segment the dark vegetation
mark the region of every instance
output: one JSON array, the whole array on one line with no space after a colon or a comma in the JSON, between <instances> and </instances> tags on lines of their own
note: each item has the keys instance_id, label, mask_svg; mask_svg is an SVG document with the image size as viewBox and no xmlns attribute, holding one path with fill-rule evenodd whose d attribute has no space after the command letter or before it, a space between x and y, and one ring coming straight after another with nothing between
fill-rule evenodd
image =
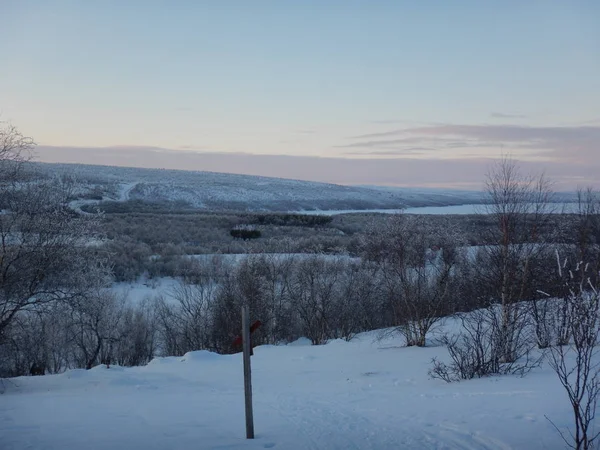
<instances>
[{"instance_id":1,"label":"dark vegetation","mask_svg":"<svg viewBox=\"0 0 600 450\"><path fill-rule=\"evenodd\" d=\"M246 240L253 239L257 239L261 237L261 233L260 230L255 229L235 228L230 231L230 234L233 238Z\"/></svg>"},{"instance_id":2,"label":"dark vegetation","mask_svg":"<svg viewBox=\"0 0 600 450\"><path fill-rule=\"evenodd\" d=\"M159 214L129 212L121 214L105 214L102 218L102 228L110 242L108 246L113 254L114 273L118 281L133 281L144 274L154 277L179 275L177 266L188 260L183 255L206 254L289 253L317 253L359 256L361 238L368 227L381 225L391 218L389 214L348 214L332 216L306 216L290 214L205 213L173 214L169 213ZM493 220L488 214L447 216L431 215L423 216L422 220L432 232L448 230L461 245L475 246L490 243L490 238L483 233L493 225ZM556 215L553 222L540 228L540 233L557 242L574 244L577 239L570 231L577 219L570 215ZM246 224L253 225L261 235L252 242L232 236L231 231ZM161 258L150 258L158 254Z\"/></svg>"}]
</instances>

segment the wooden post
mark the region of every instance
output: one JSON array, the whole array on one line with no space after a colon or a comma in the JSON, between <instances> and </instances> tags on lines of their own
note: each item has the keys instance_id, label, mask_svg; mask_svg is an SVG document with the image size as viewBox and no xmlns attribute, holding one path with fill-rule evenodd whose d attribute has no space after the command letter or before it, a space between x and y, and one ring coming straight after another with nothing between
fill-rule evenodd
<instances>
[{"instance_id":1,"label":"wooden post","mask_svg":"<svg viewBox=\"0 0 600 450\"><path fill-rule=\"evenodd\" d=\"M250 320L249 309L247 305L242 307L242 328L243 350L244 383L245 401L246 434L247 439L254 439L254 428L253 419L252 396L251 371L251 361Z\"/></svg>"}]
</instances>

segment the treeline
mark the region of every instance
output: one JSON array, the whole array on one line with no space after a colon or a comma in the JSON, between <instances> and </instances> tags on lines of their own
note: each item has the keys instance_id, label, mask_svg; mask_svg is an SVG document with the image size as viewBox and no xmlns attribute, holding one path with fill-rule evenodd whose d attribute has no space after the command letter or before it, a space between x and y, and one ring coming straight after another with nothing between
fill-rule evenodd
<instances>
[{"instance_id":1,"label":"treeline","mask_svg":"<svg viewBox=\"0 0 600 450\"><path fill-rule=\"evenodd\" d=\"M366 229L374 225L381 225L389 218L389 214L351 214L325 217L331 222L319 225L321 216L307 216L313 218L300 227L292 218L296 215L230 213L174 214L129 214L105 214L101 219L101 228L107 240L115 275L118 281L136 281L140 276L159 277L175 277L180 275L179 267L185 267L190 255L207 254L286 253L321 253L360 256L360 244ZM463 245L478 246L490 241L486 231L495 226L493 216L486 214L472 215L442 216L427 216L428 226L433 230L451 230ZM576 225L576 215L566 215L556 214L552 221L538 230L545 240L573 244L576 239L570 232ZM231 236L231 230L244 225L252 225L261 233L259 238L244 240Z\"/></svg>"},{"instance_id":2,"label":"treeline","mask_svg":"<svg viewBox=\"0 0 600 450\"><path fill-rule=\"evenodd\" d=\"M350 340L359 332L385 328L403 335L407 345L424 346L429 331L443 318L456 313L484 309L496 304L503 292L512 292L513 298L506 304L515 305L522 299L532 300L539 310L546 295L559 296L564 293L563 286L554 269L557 250L576 259L583 249L575 246L534 245L529 247L529 264L514 270L512 282L504 287L497 247L465 247L450 230L443 234L431 229L423 216L389 216L384 225L369 229L361 244L361 258L320 255L293 256L281 255L252 255L234 263L216 255L213 259L193 260L182 270L179 282L167 296L134 303L106 288L93 290L72 299L30 311L21 311L11 325L2 349L2 372L5 377L28 374L32 367L43 367L47 373L57 373L69 368L88 368L99 364L140 365L159 355L182 355L188 351L205 349L221 353L232 353L241 350L232 344L239 333L242 305L249 304L253 320L260 320L263 325L253 337L253 345L286 343L307 336L315 346L337 338ZM591 258L590 247L585 248Z\"/></svg>"},{"instance_id":3,"label":"treeline","mask_svg":"<svg viewBox=\"0 0 600 450\"><path fill-rule=\"evenodd\" d=\"M57 373L69 368L88 368L103 363L126 365L145 364L156 355L182 355L188 351L205 349L221 353L232 353L241 350L232 344L239 333L242 304L249 304L253 317L264 324L253 337L253 345L287 343L304 336L316 345L338 338L350 339L359 332L387 327L398 327L412 345L422 344L426 332L439 318L474 305L465 305L459 293L462 289L458 257L440 254L431 255L420 269L404 268L408 279L398 280L396 269L379 262L318 255L295 257L255 255L246 257L238 263L225 263L219 256L210 261L195 261L168 297L149 299L137 305L105 288L70 301L58 303L43 310L22 311L12 323L2 348L3 364L1 369L4 376L26 375L34 367L43 367L47 373Z\"/></svg>"},{"instance_id":4,"label":"treeline","mask_svg":"<svg viewBox=\"0 0 600 450\"><path fill-rule=\"evenodd\" d=\"M264 225L289 226L307 226L309 227L329 225L332 221L333 217L325 215L295 214L278 214L273 213L269 214L263 214L252 216L253 223Z\"/></svg>"}]
</instances>

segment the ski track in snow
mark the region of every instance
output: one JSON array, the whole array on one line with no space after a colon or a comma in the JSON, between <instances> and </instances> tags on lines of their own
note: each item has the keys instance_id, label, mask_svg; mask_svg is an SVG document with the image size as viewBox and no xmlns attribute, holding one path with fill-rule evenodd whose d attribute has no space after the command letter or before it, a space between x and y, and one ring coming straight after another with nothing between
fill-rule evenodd
<instances>
[{"instance_id":1,"label":"ski track in snow","mask_svg":"<svg viewBox=\"0 0 600 450\"><path fill-rule=\"evenodd\" d=\"M91 214L82 210L82 207L89 205L96 205L100 203L100 200L88 199L78 199L69 202L69 207L76 212L83 215L87 215ZM120 185L120 189L118 194L118 198L113 200L121 202L125 202L129 200L131 191L140 183L138 182L132 182L130 183L125 183Z\"/></svg>"},{"instance_id":2,"label":"ski track in snow","mask_svg":"<svg viewBox=\"0 0 600 450\"><path fill-rule=\"evenodd\" d=\"M367 333L352 342L334 341L325 346L313 347L301 340L294 345L257 347L253 359L253 387L256 440L245 440L242 362L241 355L222 356L203 351L190 353L182 357L157 358L145 367L125 368L99 366L89 371L73 370L60 375L18 378L4 384L5 393L0 396L0 446L1 450L136 449L306 449L470 449L475 450L534 449L559 449L565 446L544 416L548 415L561 427L570 424L570 410L554 374L545 366L524 377L496 377L451 384L429 379L427 373L432 357L445 358L445 350L438 347L402 348L399 337L376 343L373 333Z\"/></svg>"},{"instance_id":3,"label":"ski track in snow","mask_svg":"<svg viewBox=\"0 0 600 450\"><path fill-rule=\"evenodd\" d=\"M129 182L131 183L126 183L121 185L121 188L118 201L124 202L129 200L131 191L140 183L138 182Z\"/></svg>"}]
</instances>

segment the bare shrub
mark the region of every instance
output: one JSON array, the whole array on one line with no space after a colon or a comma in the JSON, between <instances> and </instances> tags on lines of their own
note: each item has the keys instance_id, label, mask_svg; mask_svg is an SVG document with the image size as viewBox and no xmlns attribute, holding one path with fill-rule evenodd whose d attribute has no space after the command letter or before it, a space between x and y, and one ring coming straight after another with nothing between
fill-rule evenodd
<instances>
[{"instance_id":1,"label":"bare shrub","mask_svg":"<svg viewBox=\"0 0 600 450\"><path fill-rule=\"evenodd\" d=\"M117 339L111 344L111 358L114 364L125 366L137 366L147 364L155 355L157 351L158 332L155 305L148 298L137 305L127 305L124 310Z\"/></svg>"},{"instance_id":2,"label":"bare shrub","mask_svg":"<svg viewBox=\"0 0 600 450\"><path fill-rule=\"evenodd\" d=\"M485 238L488 245L481 247L479 280L489 291L489 295L493 302L499 302L501 309L501 318L499 336L502 353L501 361L507 363L514 362L518 353L520 326L515 322L519 319L518 308L513 308L514 303L533 299L538 291L532 281L532 269L535 265L536 258L544 251L546 240L541 231L551 219L553 193L550 182L543 175L535 176L522 174L516 162L505 157L493 166L487 176L486 191L488 203L482 208L495 222L496 226L490 230Z\"/></svg>"},{"instance_id":3,"label":"bare shrub","mask_svg":"<svg viewBox=\"0 0 600 450\"><path fill-rule=\"evenodd\" d=\"M598 275L600 268L600 193L590 188L579 188L576 193L577 197L577 201L574 213L575 219L576 254L576 261L586 261L590 270L587 275L592 283L597 286L598 280Z\"/></svg>"},{"instance_id":4,"label":"bare shrub","mask_svg":"<svg viewBox=\"0 0 600 450\"><path fill-rule=\"evenodd\" d=\"M341 281L340 291L336 308L337 312L334 319L334 324L336 331L335 335L349 341L354 338L357 333L378 328L383 325L381 318L383 311L377 274L378 270L376 266L367 262L350 262L345 264Z\"/></svg>"},{"instance_id":5,"label":"bare shrub","mask_svg":"<svg viewBox=\"0 0 600 450\"><path fill-rule=\"evenodd\" d=\"M558 250L555 251L558 272L557 287L552 290L552 294L545 291L538 291L546 298L540 299L535 299L531 301L531 312L535 327L535 334L538 347L542 349L548 348L554 345L565 345L569 343L570 339L570 330L572 317L569 305L569 298L571 294L569 275L574 275L569 269L569 262L566 257L562 262Z\"/></svg>"},{"instance_id":6,"label":"bare shrub","mask_svg":"<svg viewBox=\"0 0 600 450\"><path fill-rule=\"evenodd\" d=\"M13 125L5 121L0 121L0 185L4 185L8 183L14 182L22 176L23 164L31 159L31 153L35 145L33 139L24 135Z\"/></svg>"},{"instance_id":7,"label":"bare shrub","mask_svg":"<svg viewBox=\"0 0 600 450\"><path fill-rule=\"evenodd\" d=\"M76 352L75 359L77 367L89 369L102 362L108 364L112 361L112 347L120 338L120 326L124 318L125 298L105 289L99 289L72 303L70 308L69 331Z\"/></svg>"},{"instance_id":8,"label":"bare shrub","mask_svg":"<svg viewBox=\"0 0 600 450\"><path fill-rule=\"evenodd\" d=\"M336 327L334 322L335 316L340 312L336 309L342 272L342 264L339 260L328 261L319 256L311 256L298 262L294 276L290 284L290 297L300 323L300 328L302 335L310 339L314 346L326 343L330 339L336 337Z\"/></svg>"},{"instance_id":9,"label":"bare shrub","mask_svg":"<svg viewBox=\"0 0 600 450\"><path fill-rule=\"evenodd\" d=\"M584 450L595 448L600 432L595 432L593 428L600 389L600 363L598 351L598 337L600 333L600 294L588 277L583 276L579 281L575 280L574 271L580 271L584 274L588 273L588 268L582 264L569 273L569 281L570 292L566 301L571 319L569 323L570 338L568 344L551 346L549 353L549 364L556 373L561 384L567 393L573 414L574 424L574 433L569 430L570 440L557 426L553 424L567 445L573 449Z\"/></svg>"},{"instance_id":10,"label":"bare shrub","mask_svg":"<svg viewBox=\"0 0 600 450\"><path fill-rule=\"evenodd\" d=\"M392 324L406 339L407 345L425 346L427 333L445 316L453 312L454 308L451 303L453 296L452 288L453 268L456 262L456 254L455 243L445 233L433 233L429 228L424 218L419 216L409 216L400 214L389 218L383 228L371 228L363 245L365 258L375 261L379 264L384 293L389 300L393 317Z\"/></svg>"},{"instance_id":11,"label":"bare shrub","mask_svg":"<svg viewBox=\"0 0 600 450\"><path fill-rule=\"evenodd\" d=\"M451 362L448 364L434 359L430 375L434 378L440 378L448 382L477 378L493 375L518 374L522 376L541 363L541 357L533 357L532 352L534 344L530 329L528 304L511 304L509 310L514 328L513 342L510 358L506 359L506 341L505 330L503 326L504 310L500 305L495 305L468 313L460 314L461 328L459 334L454 336L447 335L441 338L442 343L447 346Z\"/></svg>"},{"instance_id":12,"label":"bare shrub","mask_svg":"<svg viewBox=\"0 0 600 450\"><path fill-rule=\"evenodd\" d=\"M285 342L289 342L297 338L297 328L294 323L294 318L293 309L290 302L289 283L296 265L296 260L292 257L277 255L261 255L260 262L262 266L261 275L268 317L258 317L263 324L261 330L263 337L267 343L274 344Z\"/></svg>"},{"instance_id":13,"label":"bare shrub","mask_svg":"<svg viewBox=\"0 0 600 450\"><path fill-rule=\"evenodd\" d=\"M208 273L197 276L194 284L188 284L182 281L172 289L171 296L177 304L175 312L183 352L195 350L205 349L210 347L211 318L210 307L214 300L217 287L215 281Z\"/></svg>"}]
</instances>

